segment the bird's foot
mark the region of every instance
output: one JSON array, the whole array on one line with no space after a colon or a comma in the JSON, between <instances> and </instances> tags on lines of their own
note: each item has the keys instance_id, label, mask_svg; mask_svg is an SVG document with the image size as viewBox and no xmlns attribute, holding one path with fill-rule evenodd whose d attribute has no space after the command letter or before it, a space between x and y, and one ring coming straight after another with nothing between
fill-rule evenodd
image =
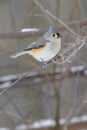
<instances>
[{"instance_id":1,"label":"bird's foot","mask_svg":"<svg viewBox=\"0 0 87 130\"><path fill-rule=\"evenodd\" d=\"M54 63L57 63L58 59L57 57L54 57L53 60Z\"/></svg>"},{"instance_id":2,"label":"bird's foot","mask_svg":"<svg viewBox=\"0 0 87 130\"><path fill-rule=\"evenodd\" d=\"M45 68L50 64L52 63L51 59L50 61L43 61L42 63L42 67Z\"/></svg>"},{"instance_id":3,"label":"bird's foot","mask_svg":"<svg viewBox=\"0 0 87 130\"><path fill-rule=\"evenodd\" d=\"M42 59L41 58L42 63L42 67L45 68L47 67L47 62Z\"/></svg>"}]
</instances>

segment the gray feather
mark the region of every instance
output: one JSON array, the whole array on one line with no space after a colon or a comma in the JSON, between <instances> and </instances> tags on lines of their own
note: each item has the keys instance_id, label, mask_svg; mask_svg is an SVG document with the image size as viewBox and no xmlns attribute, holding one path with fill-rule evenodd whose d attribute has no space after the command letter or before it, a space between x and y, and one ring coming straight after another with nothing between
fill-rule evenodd
<instances>
[{"instance_id":1,"label":"gray feather","mask_svg":"<svg viewBox=\"0 0 87 130\"><path fill-rule=\"evenodd\" d=\"M28 54L27 53L27 51L23 51L16 53L12 55L11 54L11 58L16 58L22 55Z\"/></svg>"},{"instance_id":2,"label":"gray feather","mask_svg":"<svg viewBox=\"0 0 87 130\"><path fill-rule=\"evenodd\" d=\"M46 39L42 37L43 38L41 38L36 42L34 42L27 46L28 47L23 50L26 51L38 48L43 47L44 47L47 42L47 40Z\"/></svg>"},{"instance_id":3,"label":"gray feather","mask_svg":"<svg viewBox=\"0 0 87 130\"><path fill-rule=\"evenodd\" d=\"M48 31L49 32L46 32L42 38L41 38L36 42L34 42L27 46L27 48L26 48L22 51L12 55L11 57L14 58L16 58L22 55L25 55L26 54L33 49L34 49L38 48L43 47L49 42L54 43L54 39L52 35L53 34L58 33L58 31L57 27L50 27Z\"/></svg>"}]
</instances>

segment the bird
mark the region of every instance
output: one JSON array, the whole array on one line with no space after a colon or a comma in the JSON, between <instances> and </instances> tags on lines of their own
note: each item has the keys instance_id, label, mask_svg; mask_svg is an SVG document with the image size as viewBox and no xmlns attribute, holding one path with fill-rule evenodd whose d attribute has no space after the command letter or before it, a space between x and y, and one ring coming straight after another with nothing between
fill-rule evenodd
<instances>
[{"instance_id":1,"label":"bird","mask_svg":"<svg viewBox=\"0 0 87 130\"><path fill-rule=\"evenodd\" d=\"M50 27L49 27L48 31L39 39L37 41L30 44L22 51L19 52L12 55L11 54L11 58L16 58L23 55L28 54L32 56L34 58L39 62L42 62L44 66L46 66L48 62L52 59L56 60L55 59L57 58L55 58L58 53L59 55L59 53L61 49L61 38L62 36L59 31L57 27L53 26L52 26Z\"/></svg>"}]
</instances>

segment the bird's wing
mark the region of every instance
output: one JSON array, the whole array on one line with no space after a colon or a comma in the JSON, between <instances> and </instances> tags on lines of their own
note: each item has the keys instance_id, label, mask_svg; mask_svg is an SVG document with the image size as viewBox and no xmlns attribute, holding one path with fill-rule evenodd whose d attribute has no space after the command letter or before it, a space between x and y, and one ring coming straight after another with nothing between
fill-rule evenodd
<instances>
[{"instance_id":1,"label":"bird's wing","mask_svg":"<svg viewBox=\"0 0 87 130\"><path fill-rule=\"evenodd\" d=\"M37 42L34 42L27 46L28 47L23 50L26 51L38 48L43 47L45 46L48 41L44 38L39 39Z\"/></svg>"}]
</instances>

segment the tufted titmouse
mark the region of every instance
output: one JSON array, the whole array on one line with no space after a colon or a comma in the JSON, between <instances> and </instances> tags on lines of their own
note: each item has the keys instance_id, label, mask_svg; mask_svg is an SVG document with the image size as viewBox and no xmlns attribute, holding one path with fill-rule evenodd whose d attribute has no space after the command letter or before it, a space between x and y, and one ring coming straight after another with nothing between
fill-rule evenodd
<instances>
[{"instance_id":1,"label":"tufted titmouse","mask_svg":"<svg viewBox=\"0 0 87 130\"><path fill-rule=\"evenodd\" d=\"M22 51L12 55L11 57L14 58L16 58L22 55L28 54L35 58L37 61L44 63L48 62L56 56L59 52L61 48L61 35L58 30L57 27L50 27L48 31L44 34L42 38L41 38L36 42L31 43L29 46Z\"/></svg>"}]
</instances>

